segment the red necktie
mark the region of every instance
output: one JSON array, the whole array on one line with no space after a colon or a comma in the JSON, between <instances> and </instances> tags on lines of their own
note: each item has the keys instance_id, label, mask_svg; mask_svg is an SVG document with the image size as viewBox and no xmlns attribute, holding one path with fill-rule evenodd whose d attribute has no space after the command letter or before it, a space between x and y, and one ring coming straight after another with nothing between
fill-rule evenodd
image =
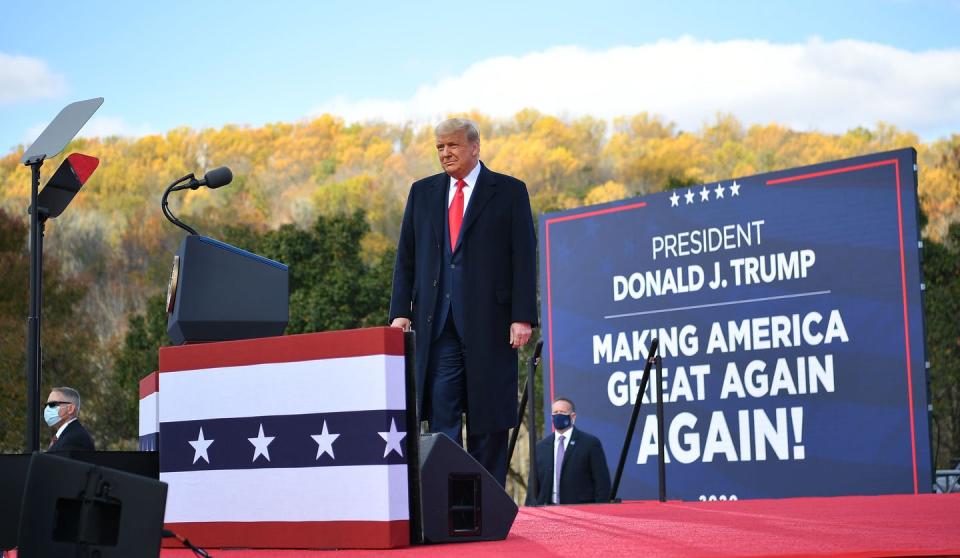
<instances>
[{"instance_id":1,"label":"red necktie","mask_svg":"<svg viewBox=\"0 0 960 558\"><path fill-rule=\"evenodd\" d=\"M464 211L464 196L463 189L467 184L461 179L456 182L457 188L452 202L448 211L448 218L450 238L451 251L455 250L459 233L461 227Z\"/></svg>"},{"instance_id":2,"label":"red necktie","mask_svg":"<svg viewBox=\"0 0 960 558\"><path fill-rule=\"evenodd\" d=\"M50 446L49 444L48 449L54 445L58 440L58 437L55 435L53 435L51 439Z\"/></svg>"}]
</instances>

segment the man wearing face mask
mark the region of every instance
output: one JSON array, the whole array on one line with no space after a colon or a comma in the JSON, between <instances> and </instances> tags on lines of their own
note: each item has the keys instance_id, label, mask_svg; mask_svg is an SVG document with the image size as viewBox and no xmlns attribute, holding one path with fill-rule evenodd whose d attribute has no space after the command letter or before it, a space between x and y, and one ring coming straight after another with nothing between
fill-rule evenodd
<instances>
[{"instance_id":1,"label":"man wearing face mask","mask_svg":"<svg viewBox=\"0 0 960 558\"><path fill-rule=\"evenodd\" d=\"M600 503L609 501L611 483L604 452L599 439L575 427L576 415L574 402L566 398L557 398L552 405L552 418L555 432L539 442L536 448L536 471L538 482L538 492L535 497L528 493L525 505Z\"/></svg>"},{"instance_id":2,"label":"man wearing face mask","mask_svg":"<svg viewBox=\"0 0 960 558\"><path fill-rule=\"evenodd\" d=\"M76 390L68 387L58 387L51 390L44 411L44 418L47 425L54 429L54 433L47 452L78 450L95 451L94 440L78 420L81 403L80 396Z\"/></svg>"}]
</instances>

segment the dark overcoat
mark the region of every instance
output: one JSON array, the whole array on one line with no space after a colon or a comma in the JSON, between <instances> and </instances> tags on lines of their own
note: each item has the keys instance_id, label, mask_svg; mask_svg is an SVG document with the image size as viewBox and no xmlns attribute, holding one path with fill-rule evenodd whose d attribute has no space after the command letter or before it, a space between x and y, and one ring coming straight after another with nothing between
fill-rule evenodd
<instances>
[{"instance_id":1,"label":"dark overcoat","mask_svg":"<svg viewBox=\"0 0 960 558\"><path fill-rule=\"evenodd\" d=\"M524 183L512 177L491 171L481 164L481 169L466 209L460 232L459 249L461 253L464 293L463 324L458 324L465 349L468 427L470 434L482 434L505 430L515 426L517 415L517 352L509 344L510 323L525 322L537 326L536 279L536 243L529 197ZM422 407L431 338L437 307L441 265L447 207L449 175L443 173L416 181L411 187L400 232L390 308L390 320L399 317L410 318L416 333L416 359L418 404Z\"/></svg>"},{"instance_id":2,"label":"dark overcoat","mask_svg":"<svg viewBox=\"0 0 960 558\"><path fill-rule=\"evenodd\" d=\"M48 450L48 452L68 451L72 450L95 451L95 445L92 437L89 433L78 420L74 420L66 426L63 433L53 445Z\"/></svg>"}]
</instances>

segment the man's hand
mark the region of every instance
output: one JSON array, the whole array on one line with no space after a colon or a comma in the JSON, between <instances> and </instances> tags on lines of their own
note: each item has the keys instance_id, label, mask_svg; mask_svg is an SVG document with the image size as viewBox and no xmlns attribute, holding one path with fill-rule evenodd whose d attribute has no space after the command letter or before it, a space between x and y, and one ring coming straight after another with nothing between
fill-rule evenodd
<instances>
[{"instance_id":1,"label":"man's hand","mask_svg":"<svg viewBox=\"0 0 960 558\"><path fill-rule=\"evenodd\" d=\"M410 319L402 317L398 317L393 320L390 325L392 327L399 328L405 331L410 331L412 323Z\"/></svg>"},{"instance_id":2,"label":"man's hand","mask_svg":"<svg viewBox=\"0 0 960 558\"><path fill-rule=\"evenodd\" d=\"M526 344L530 340L532 333L532 328L530 323L522 322L513 322L510 327L510 338L509 340L512 348L517 349Z\"/></svg>"}]
</instances>

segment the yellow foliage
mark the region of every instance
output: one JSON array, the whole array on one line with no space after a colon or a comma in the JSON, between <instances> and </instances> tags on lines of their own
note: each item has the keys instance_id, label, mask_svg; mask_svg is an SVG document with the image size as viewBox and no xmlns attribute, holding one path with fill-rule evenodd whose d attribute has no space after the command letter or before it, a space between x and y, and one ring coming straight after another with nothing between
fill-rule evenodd
<instances>
[{"instance_id":1,"label":"yellow foliage","mask_svg":"<svg viewBox=\"0 0 960 558\"><path fill-rule=\"evenodd\" d=\"M230 165L236 177L233 185L215 192L203 190L175 195L170 204L177 214L201 228L207 223L245 222L264 229L287 223L306 224L318 214L365 209L373 231L384 238L395 237L409 184L417 178L440 172L435 153L432 124L346 123L335 115L323 115L310 120L253 127L232 125L200 130L183 127L136 139L117 137L74 140L64 153L80 151L98 156L102 163L70 210L79 217L63 223L63 228L96 226L106 245L134 251L149 237L170 238L179 233L161 219L145 221L143 216L159 215L158 200L166 184L190 171L200 174L218 165ZM527 108L510 118L494 119L477 112L460 114L476 121L481 132L481 159L491 168L526 181L536 213L660 191L669 183L709 182L909 146L918 148L920 202L929 219L928 232L938 239L960 215L959 136L921 145L916 135L882 122L836 134L794 130L777 123L745 127L730 115L719 114L697 130L680 131L672 121L646 113L624 116L608 122L587 116L568 120ZM0 159L0 206L20 215L28 204L29 172L18 163L22 147ZM62 160L63 154L43 164L44 180ZM151 244L143 250L169 251L170 246ZM158 228L150 233L141 230L145 222ZM80 219L79 214L96 215L96 219Z\"/></svg>"},{"instance_id":2,"label":"yellow foliage","mask_svg":"<svg viewBox=\"0 0 960 558\"><path fill-rule=\"evenodd\" d=\"M613 181L608 181L601 185L591 188L583 201L584 205L591 205L620 200L629 197L629 193L627 189L623 184Z\"/></svg>"}]
</instances>

